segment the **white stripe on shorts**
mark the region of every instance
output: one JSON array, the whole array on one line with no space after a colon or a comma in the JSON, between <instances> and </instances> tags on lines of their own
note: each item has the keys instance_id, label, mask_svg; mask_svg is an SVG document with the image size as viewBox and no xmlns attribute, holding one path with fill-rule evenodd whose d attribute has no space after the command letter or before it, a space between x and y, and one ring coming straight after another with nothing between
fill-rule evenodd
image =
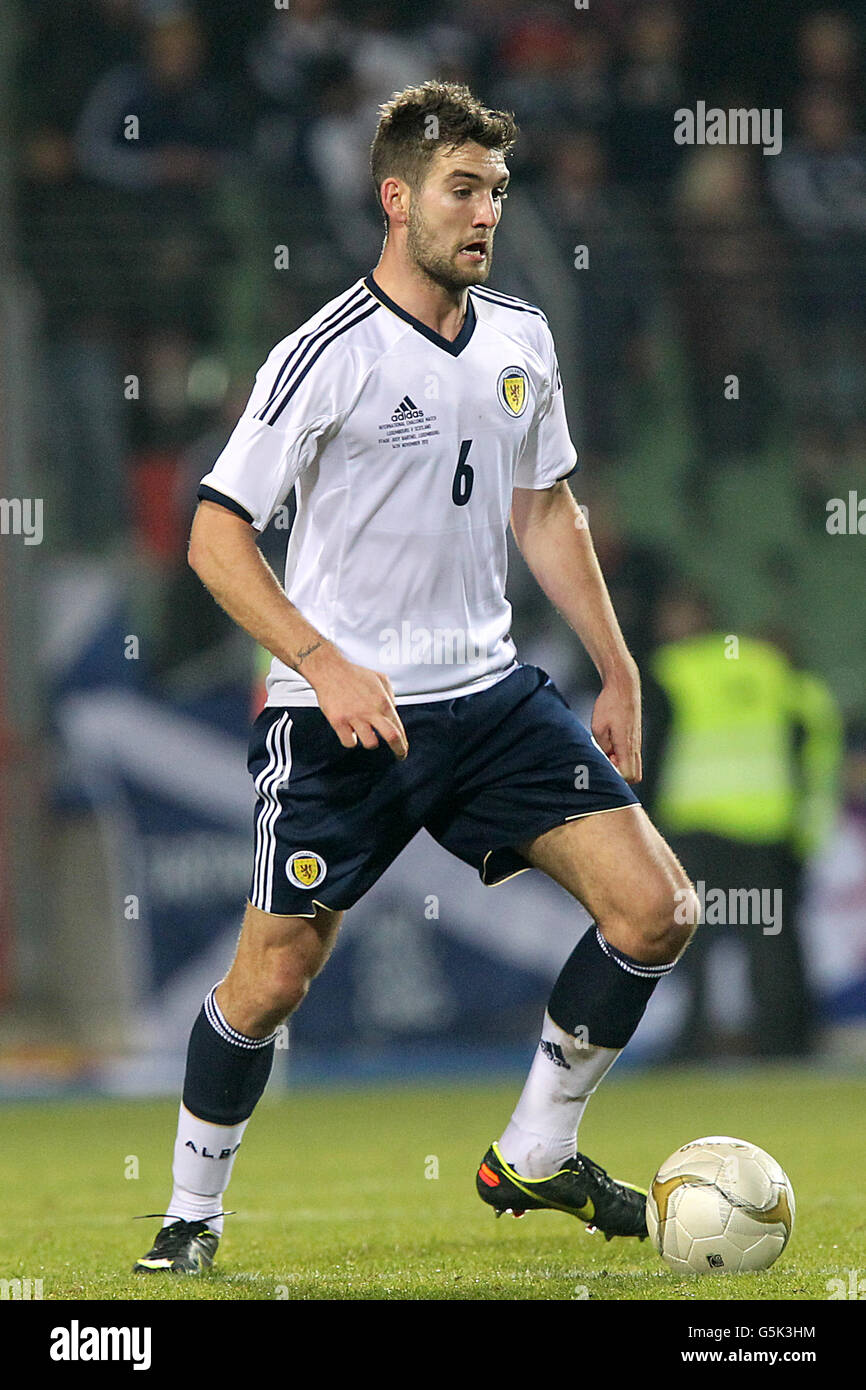
<instances>
[{"instance_id":1,"label":"white stripe on shorts","mask_svg":"<svg viewBox=\"0 0 866 1390\"><path fill-rule=\"evenodd\" d=\"M271 911L276 843L275 827L281 808L278 792L287 783L291 767L290 732L293 723L286 711L275 720L268 732L266 742L268 761L255 780L255 789L261 803L256 820L252 904L263 911Z\"/></svg>"}]
</instances>

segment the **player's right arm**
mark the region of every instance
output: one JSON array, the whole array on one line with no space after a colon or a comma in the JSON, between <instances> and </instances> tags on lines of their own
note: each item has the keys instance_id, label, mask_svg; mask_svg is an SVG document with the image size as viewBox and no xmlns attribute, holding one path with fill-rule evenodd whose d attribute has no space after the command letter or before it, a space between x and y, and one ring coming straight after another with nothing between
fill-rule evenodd
<instances>
[{"instance_id":1,"label":"player's right arm","mask_svg":"<svg viewBox=\"0 0 866 1390\"><path fill-rule=\"evenodd\" d=\"M351 749L358 741L366 748L376 748L380 735L401 760L408 752L406 735L394 702L394 693L387 676L352 663L306 619L289 599L258 547L253 525L218 503L202 499L193 520L188 553L188 562L224 611L266 649L291 668L301 673L315 691L318 704L343 746Z\"/></svg>"}]
</instances>

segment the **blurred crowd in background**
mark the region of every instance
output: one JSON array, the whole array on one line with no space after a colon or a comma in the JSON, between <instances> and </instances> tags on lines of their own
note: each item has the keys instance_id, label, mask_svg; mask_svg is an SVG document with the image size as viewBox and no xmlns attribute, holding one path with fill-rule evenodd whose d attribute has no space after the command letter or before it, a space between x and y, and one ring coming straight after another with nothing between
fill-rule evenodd
<instances>
[{"instance_id":1,"label":"blurred crowd in background","mask_svg":"<svg viewBox=\"0 0 866 1390\"><path fill-rule=\"evenodd\" d=\"M185 569L185 542L197 488L242 408L255 371L273 344L376 263L383 233L367 160L379 103L400 87L435 76L467 82L486 103L514 110L522 133L512 161L514 193L533 208L549 293L520 282L519 262L533 259L527 241L490 283L554 309L560 300L573 306L562 373L583 470L573 487L585 505L625 632L641 665L657 639L654 614L664 588L685 584L712 595L724 630L769 635L830 680L855 732L866 716L866 632L862 608L848 599L864 576L862 538L826 534L827 503L866 475L866 171L863 15L852 6L725 6L657 0L594 0L586 10L525 0L464 0L427 5L361 0L254 0L67 0L61 16L49 0L32 0L22 27L19 70L18 260L39 290L41 371L53 408L39 419L47 543L59 555L140 556L147 578L150 668L157 679L224 637L227 622ZM753 146L684 146L673 140L674 111L699 99L715 106L781 108L784 145L776 156ZM526 659L540 659L565 640L539 593L514 569L515 633ZM589 686L593 677L572 644L573 686ZM576 268L576 247L588 247L588 265ZM739 378L737 399L724 389L730 373Z\"/></svg>"}]
</instances>

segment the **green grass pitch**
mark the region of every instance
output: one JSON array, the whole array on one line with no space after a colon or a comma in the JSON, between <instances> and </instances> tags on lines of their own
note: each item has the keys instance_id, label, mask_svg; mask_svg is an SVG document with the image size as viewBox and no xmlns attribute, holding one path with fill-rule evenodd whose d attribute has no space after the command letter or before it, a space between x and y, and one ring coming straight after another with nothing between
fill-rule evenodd
<instances>
[{"instance_id":1,"label":"green grass pitch","mask_svg":"<svg viewBox=\"0 0 866 1390\"><path fill-rule=\"evenodd\" d=\"M682 1143L705 1134L733 1134L760 1144L783 1163L795 1188L797 1212L793 1237L777 1264L763 1275L681 1278L662 1265L649 1243L593 1236L575 1219L552 1211L496 1220L474 1192L474 1172L489 1142L503 1130L521 1082L299 1090L261 1104L248 1129L229 1193L231 1211L215 1268L202 1277L133 1276L130 1265L151 1243L159 1222L131 1220L135 1214L165 1210L176 1112L174 1101L18 1103L5 1106L0 1172L3 1218L0 1234L0 1278L41 1279L43 1299L272 1300L727 1300L827 1300L829 1280L863 1269L866 1208L862 1178L866 1114L866 1078L805 1069L745 1068L739 1072L657 1070L610 1079L590 1102L581 1132L581 1147L613 1174L646 1187L659 1163Z\"/></svg>"}]
</instances>

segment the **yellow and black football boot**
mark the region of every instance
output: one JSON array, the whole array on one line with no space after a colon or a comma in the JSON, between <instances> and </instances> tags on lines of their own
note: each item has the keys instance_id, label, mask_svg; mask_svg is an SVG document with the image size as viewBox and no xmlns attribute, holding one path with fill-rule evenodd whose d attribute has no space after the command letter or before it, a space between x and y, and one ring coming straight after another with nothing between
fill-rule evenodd
<instances>
[{"instance_id":1,"label":"yellow and black football boot","mask_svg":"<svg viewBox=\"0 0 866 1390\"><path fill-rule=\"evenodd\" d=\"M133 1272L199 1273L212 1266L219 1242L219 1236L208 1225L207 1221L187 1221L179 1219L160 1230L152 1247L133 1267Z\"/></svg>"},{"instance_id":2,"label":"yellow and black football boot","mask_svg":"<svg viewBox=\"0 0 866 1390\"><path fill-rule=\"evenodd\" d=\"M529 1179L519 1174L508 1165L495 1142L486 1153L477 1173L476 1184L479 1197L492 1207L497 1218L507 1212L516 1217L524 1216L525 1211L547 1209L561 1211L574 1216L585 1222L590 1231L602 1231L608 1241L615 1236L637 1236L640 1240L647 1239L645 1190L612 1178L598 1165L580 1153L565 1161L558 1172L545 1178Z\"/></svg>"}]
</instances>

